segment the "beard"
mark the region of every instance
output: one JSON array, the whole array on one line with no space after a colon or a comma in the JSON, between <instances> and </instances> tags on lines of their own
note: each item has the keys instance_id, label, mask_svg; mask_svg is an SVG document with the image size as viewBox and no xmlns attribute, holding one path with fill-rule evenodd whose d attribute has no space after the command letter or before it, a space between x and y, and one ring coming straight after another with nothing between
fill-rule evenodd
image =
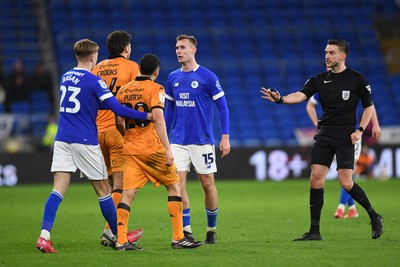
<instances>
[{"instance_id":1,"label":"beard","mask_svg":"<svg viewBox=\"0 0 400 267\"><path fill-rule=\"evenodd\" d=\"M329 63L330 64L326 63L326 68L330 68L331 69L336 67L340 64L337 62L331 62Z\"/></svg>"}]
</instances>

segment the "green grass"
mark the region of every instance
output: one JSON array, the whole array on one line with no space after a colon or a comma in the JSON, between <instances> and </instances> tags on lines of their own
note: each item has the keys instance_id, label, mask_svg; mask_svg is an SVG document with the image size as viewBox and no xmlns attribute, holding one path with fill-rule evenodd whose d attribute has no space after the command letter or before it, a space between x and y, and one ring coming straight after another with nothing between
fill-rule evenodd
<instances>
[{"instance_id":1,"label":"green grass","mask_svg":"<svg viewBox=\"0 0 400 267\"><path fill-rule=\"evenodd\" d=\"M327 182L325 186L325 200L321 223L322 242L290 242L293 238L301 236L309 228L309 211L308 207L309 189L308 181L304 179L278 182L232 181L217 181L219 194L218 243L214 245L205 245L193 250L174 250L169 246L172 234L166 202L167 197L165 188L155 189L151 184L141 190L132 206L131 212L130 229L140 227L144 228L144 235L140 242L145 251L128 251L118 252L99 245L99 238L104 225L97 201L97 197L89 184L72 184L60 206L52 233L52 239L58 252L54 254L42 254L33 247L40 231L44 204L52 187L51 185L40 185L9 187L0 188L0 230L2 241L0 245L0 266L181 266L390 266L398 266L400 262L400 193L400 179L384 181L358 181L366 192L375 209L385 218L385 232L381 238L374 241L371 237L371 230L366 212L359 207L360 217L356 219L343 220L333 219L333 215L339 200L339 185L337 181ZM198 181L188 183L188 189L191 196L192 228L196 237L201 240L205 237L206 221L203 202L203 194Z\"/></svg>"}]
</instances>

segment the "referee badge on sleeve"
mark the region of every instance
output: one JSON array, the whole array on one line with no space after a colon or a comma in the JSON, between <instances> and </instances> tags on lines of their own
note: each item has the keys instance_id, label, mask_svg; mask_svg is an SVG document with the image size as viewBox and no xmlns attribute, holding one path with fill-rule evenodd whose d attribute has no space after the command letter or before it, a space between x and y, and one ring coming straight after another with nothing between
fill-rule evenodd
<instances>
[{"instance_id":1,"label":"referee badge on sleeve","mask_svg":"<svg viewBox=\"0 0 400 267\"><path fill-rule=\"evenodd\" d=\"M350 96L350 91L346 90L344 91L342 91L342 99L344 100L348 100Z\"/></svg>"}]
</instances>

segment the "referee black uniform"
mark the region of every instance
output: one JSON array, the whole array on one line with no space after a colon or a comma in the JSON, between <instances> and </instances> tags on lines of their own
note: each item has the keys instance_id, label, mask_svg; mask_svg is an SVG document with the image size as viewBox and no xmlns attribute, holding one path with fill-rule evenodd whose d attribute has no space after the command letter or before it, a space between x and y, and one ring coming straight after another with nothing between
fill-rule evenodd
<instances>
[{"instance_id":1,"label":"referee black uniform","mask_svg":"<svg viewBox=\"0 0 400 267\"><path fill-rule=\"evenodd\" d=\"M311 163L327 166L329 168L332 162L334 156L336 153L337 165L338 169L353 169L354 165L354 146L351 139L351 134L354 132L357 121L356 113L358 104L360 99L364 109L372 105L371 94L371 89L369 84L362 74L347 67L343 72L335 73L331 71L323 72L308 80L301 91L309 98L318 91L323 112L321 122L321 127L314 138L316 141L313 147L311 155Z\"/></svg>"},{"instance_id":2,"label":"referee black uniform","mask_svg":"<svg viewBox=\"0 0 400 267\"><path fill-rule=\"evenodd\" d=\"M323 240L320 231L320 222L321 212L324 202L324 193L323 186L326 178L327 168L329 169L336 154L340 184L350 195L356 201L366 210L371 220L372 234L373 239L379 238L383 233L383 217L374 210L362 188L352 181L352 170L354 166L354 146L352 140L356 141L361 134L354 129L357 122L356 113L360 99L365 110L363 114L362 122L367 123L370 118L372 106L370 85L363 75L345 66L345 60L349 50L349 45L346 41L338 39L327 41L325 58L326 66L332 70L320 73L307 81L302 90L283 96L275 89L261 87L262 97L278 104L296 104L309 98L318 92L323 112L320 131L314 136L315 141L311 154L312 171L310 178L310 197L309 201L311 222L309 231L299 238L292 241L300 241ZM362 131L361 126L358 130Z\"/></svg>"},{"instance_id":3,"label":"referee black uniform","mask_svg":"<svg viewBox=\"0 0 400 267\"><path fill-rule=\"evenodd\" d=\"M335 155L336 153L337 169L354 169L354 146L350 137L355 130L357 120L356 116L357 106L360 100L364 108L372 106L370 85L363 75L347 67L344 71L337 73L331 71L323 72L308 80L301 91L308 99L318 91L323 112L320 129L314 138L316 141L312 149L311 156L311 164L323 165L329 169ZM296 241L322 240L320 232L320 218L321 212L324 202L324 192L323 188L314 188L310 187L310 211L311 219L310 230L301 237L293 240ZM376 240L383 232L383 217L376 213L362 188L357 183L353 183L353 187L349 190L345 189L350 195L355 200L367 211L371 219L372 231L372 238Z\"/></svg>"}]
</instances>

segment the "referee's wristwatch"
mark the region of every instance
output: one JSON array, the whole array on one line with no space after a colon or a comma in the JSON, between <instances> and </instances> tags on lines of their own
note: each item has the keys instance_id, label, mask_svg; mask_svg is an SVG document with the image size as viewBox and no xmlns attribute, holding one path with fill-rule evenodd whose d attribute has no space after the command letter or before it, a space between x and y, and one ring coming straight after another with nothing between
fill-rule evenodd
<instances>
[{"instance_id":1,"label":"referee's wristwatch","mask_svg":"<svg viewBox=\"0 0 400 267\"><path fill-rule=\"evenodd\" d=\"M364 131L364 128L363 127L359 127L358 130L362 132Z\"/></svg>"}]
</instances>

